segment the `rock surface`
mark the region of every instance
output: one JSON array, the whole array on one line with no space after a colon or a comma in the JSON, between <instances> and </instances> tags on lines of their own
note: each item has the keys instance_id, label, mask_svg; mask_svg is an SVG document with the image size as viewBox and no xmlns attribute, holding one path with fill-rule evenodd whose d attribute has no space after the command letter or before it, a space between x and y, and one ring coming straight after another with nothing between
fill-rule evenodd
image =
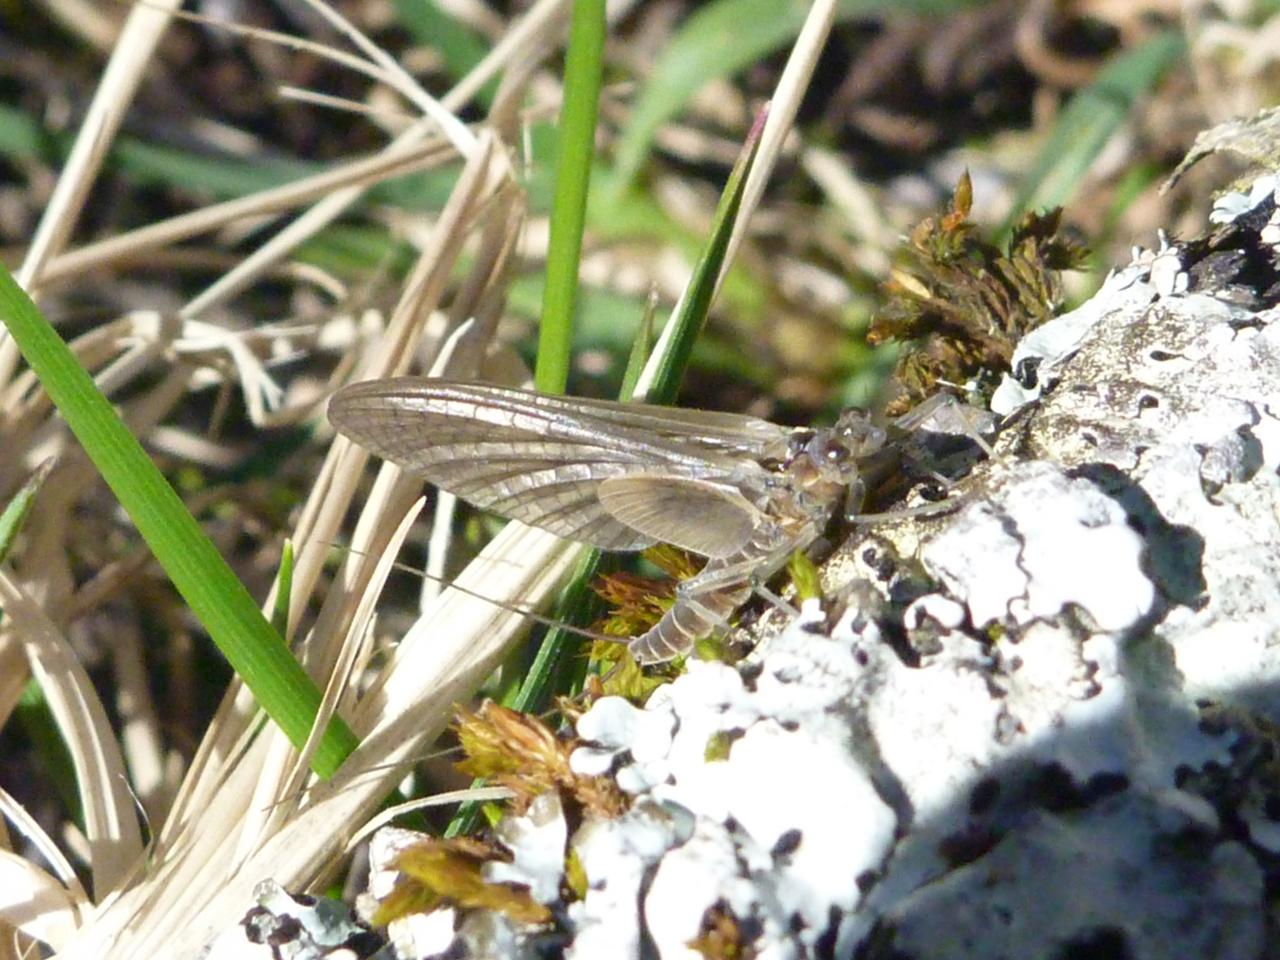
<instances>
[{"instance_id":1,"label":"rock surface","mask_svg":"<svg viewBox=\"0 0 1280 960\"><path fill-rule=\"evenodd\" d=\"M758 956L1060 957L1069 955L1245 958L1274 952L1266 890L1274 882L1280 811L1276 764L1280 598L1280 325L1273 322L1275 183L1220 203L1219 225L1207 239L1139 256L1086 305L1029 336L1014 362L1025 383L1006 383L995 403L1009 418L993 453L958 489L967 502L953 514L872 527L846 546L835 577L861 576L856 601L829 632L818 618L803 621L764 645L743 670L699 664L646 708L674 731L665 753L644 740L643 761L625 752L630 742L607 743L630 761L616 769L649 803L683 812L637 901L661 957L686 957L709 916L730 913ZM726 759L707 763L697 749L716 732L733 740ZM617 865L584 857L588 876L606 883Z\"/></svg>"},{"instance_id":2,"label":"rock surface","mask_svg":"<svg viewBox=\"0 0 1280 960\"><path fill-rule=\"evenodd\" d=\"M1276 321L1276 181L1220 200L1210 236L1137 256L1088 303L1029 335L993 405L1006 419L991 456L958 485L953 511L864 527L826 569L836 603L815 604L738 666L698 662L639 709L613 697L599 701L579 722L578 773L612 775L635 803L621 819L583 822L568 841L589 882L585 898L557 904L561 879L546 845L567 835L563 812L543 804L506 830L514 856L501 878L522 880L560 913L555 943L496 917L465 922L422 955L526 956L694 958L700 956L912 958L1251 958L1278 954L1273 899L1280 845L1280 330Z\"/></svg>"}]
</instances>

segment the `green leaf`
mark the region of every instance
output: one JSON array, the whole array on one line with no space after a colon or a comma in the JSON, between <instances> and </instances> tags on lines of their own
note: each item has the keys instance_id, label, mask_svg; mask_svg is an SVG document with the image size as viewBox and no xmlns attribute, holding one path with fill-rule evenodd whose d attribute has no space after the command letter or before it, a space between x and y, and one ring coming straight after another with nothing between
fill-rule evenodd
<instances>
[{"instance_id":1,"label":"green leaf","mask_svg":"<svg viewBox=\"0 0 1280 960\"><path fill-rule=\"evenodd\" d=\"M275 602L272 610L271 623L274 630L282 637L287 636L288 614L291 598L294 563L294 552L291 540L286 540L283 545L280 565L276 580Z\"/></svg>"},{"instance_id":2,"label":"green leaf","mask_svg":"<svg viewBox=\"0 0 1280 960\"><path fill-rule=\"evenodd\" d=\"M304 745L316 717L321 695L193 517L68 348L7 271L0 269L0 317L40 382L170 578L206 630L268 714L296 746ZM331 721L312 758L313 770L327 778L358 743L340 720Z\"/></svg>"},{"instance_id":3,"label":"green leaf","mask_svg":"<svg viewBox=\"0 0 1280 960\"><path fill-rule=\"evenodd\" d=\"M538 390L549 393L563 393L568 377L573 336L573 317L577 289L601 83L603 50L606 30L604 0L574 0L567 52L559 137L544 294L534 381Z\"/></svg>"},{"instance_id":4,"label":"green leaf","mask_svg":"<svg viewBox=\"0 0 1280 960\"><path fill-rule=\"evenodd\" d=\"M632 345L619 394L620 399L629 400L633 397L646 360L653 346L654 321L657 310L657 296L655 290L647 303Z\"/></svg>"},{"instance_id":5,"label":"green leaf","mask_svg":"<svg viewBox=\"0 0 1280 960\"><path fill-rule=\"evenodd\" d=\"M51 458L44 461L0 513L0 563L6 558L33 505L39 489L53 467L55 461Z\"/></svg>"},{"instance_id":6,"label":"green leaf","mask_svg":"<svg viewBox=\"0 0 1280 960\"><path fill-rule=\"evenodd\" d=\"M741 201L746 181L756 154L764 119L762 115L753 127L736 164L728 179L712 223L712 230L703 254L697 263L680 304L669 322L675 326L669 337L664 329L665 352L658 359L658 370L646 395L648 402L669 403L674 401L694 347L708 315Z\"/></svg>"},{"instance_id":7,"label":"green leaf","mask_svg":"<svg viewBox=\"0 0 1280 960\"><path fill-rule=\"evenodd\" d=\"M788 570L796 590L796 599L801 602L809 599L820 598L822 594L820 578L817 566L802 550L797 550L792 554L788 564Z\"/></svg>"},{"instance_id":8,"label":"green leaf","mask_svg":"<svg viewBox=\"0 0 1280 960\"><path fill-rule=\"evenodd\" d=\"M301 178L319 173L333 165L280 156L257 156L247 159L215 154L203 155L122 136L115 139L108 158L108 167L139 186L163 186L202 193L217 199L235 198L293 183ZM58 164L68 155L71 136L51 133L33 118L16 109L0 104L0 155L22 160L36 155ZM418 210L440 210L457 181L458 167L409 173L375 186L369 192L370 199Z\"/></svg>"}]
</instances>

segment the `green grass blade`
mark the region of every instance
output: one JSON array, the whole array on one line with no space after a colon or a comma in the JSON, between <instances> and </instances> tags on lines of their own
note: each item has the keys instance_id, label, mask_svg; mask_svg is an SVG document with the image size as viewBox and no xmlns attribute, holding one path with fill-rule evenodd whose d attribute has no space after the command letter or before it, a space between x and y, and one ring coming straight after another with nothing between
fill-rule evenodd
<instances>
[{"instance_id":1,"label":"green grass blade","mask_svg":"<svg viewBox=\"0 0 1280 960\"><path fill-rule=\"evenodd\" d=\"M33 505L39 489L56 462L51 458L44 461L8 503L0 515L0 564L6 559ZM3 610L0 610L0 622L3 622Z\"/></svg>"},{"instance_id":2,"label":"green grass blade","mask_svg":"<svg viewBox=\"0 0 1280 960\"><path fill-rule=\"evenodd\" d=\"M601 83L605 31L605 0L574 0L566 62L547 263L534 384L539 391L563 394L567 381L570 363L574 312Z\"/></svg>"},{"instance_id":3,"label":"green grass blade","mask_svg":"<svg viewBox=\"0 0 1280 960\"><path fill-rule=\"evenodd\" d=\"M666 348L658 360L658 369L644 397L648 402L669 403L674 401L697 340L705 323L717 285L748 175L755 157L764 123L763 113L753 126L739 158L727 181L713 220L711 235L702 255L696 264L680 305L669 321L675 327L671 334L664 331L663 343Z\"/></svg>"},{"instance_id":4,"label":"green grass blade","mask_svg":"<svg viewBox=\"0 0 1280 960\"><path fill-rule=\"evenodd\" d=\"M502 698L503 705L523 712L540 713L547 709L554 692L570 692L581 687L589 663L580 654L584 638L571 631L556 626L547 633L521 683ZM598 602L589 586L602 569L603 553L596 549L586 549L580 557L570 581L561 593L551 615L554 620L570 623L589 622L591 609ZM625 373L619 399L630 400L647 357L651 340L656 299L651 298L634 342ZM448 826L445 835L451 837L472 832L479 823L481 804L473 802L463 804ZM472 786L482 786L485 780L477 778Z\"/></svg>"},{"instance_id":5,"label":"green grass blade","mask_svg":"<svg viewBox=\"0 0 1280 960\"><path fill-rule=\"evenodd\" d=\"M133 183L145 186L170 186L207 192L220 199L243 196L253 192L284 185L323 169L321 164L275 156L255 157L251 160L222 156L204 156L124 136L115 141L109 156L109 167L119 171ZM0 105L0 155L21 158L37 156L57 165L69 152L73 137L61 132L51 132L36 119L13 107Z\"/></svg>"},{"instance_id":6,"label":"green grass blade","mask_svg":"<svg viewBox=\"0 0 1280 960\"><path fill-rule=\"evenodd\" d=\"M51 458L43 462L8 503L0 515L0 563L8 556L14 541L33 505L39 489L53 467L55 461Z\"/></svg>"},{"instance_id":7,"label":"green grass blade","mask_svg":"<svg viewBox=\"0 0 1280 960\"><path fill-rule=\"evenodd\" d=\"M35 679L30 679L14 708L14 716L31 745L30 755L48 777L54 794L67 817L83 831L85 827L83 802L80 793L80 786L70 752L42 688Z\"/></svg>"},{"instance_id":8,"label":"green grass blade","mask_svg":"<svg viewBox=\"0 0 1280 960\"><path fill-rule=\"evenodd\" d=\"M294 550L291 540L286 539L283 545L281 559L276 581L275 601L272 609L271 626L281 637L287 637L288 615L291 601L292 581L294 566Z\"/></svg>"},{"instance_id":9,"label":"green grass blade","mask_svg":"<svg viewBox=\"0 0 1280 960\"><path fill-rule=\"evenodd\" d=\"M656 289L650 295L646 303L645 310L633 342L619 393L619 400L628 401L633 398L645 363L653 347L655 320L658 304Z\"/></svg>"},{"instance_id":10,"label":"green grass blade","mask_svg":"<svg viewBox=\"0 0 1280 960\"><path fill-rule=\"evenodd\" d=\"M1170 30L1157 35L1138 47L1121 54L1100 71L1092 83L1078 92L1062 112L1026 177L1000 235L1006 235L1014 222L1027 210L1052 208L1067 203L1106 144L1128 117L1139 99L1154 87L1166 70L1185 56L1185 41L1180 31Z\"/></svg>"},{"instance_id":11,"label":"green grass blade","mask_svg":"<svg viewBox=\"0 0 1280 960\"><path fill-rule=\"evenodd\" d=\"M57 408L98 469L185 601L264 709L296 746L305 744L322 696L190 513L65 344L6 270L0 270L0 317ZM331 721L312 759L313 769L323 777L332 774L358 741L339 720Z\"/></svg>"},{"instance_id":12,"label":"green grass blade","mask_svg":"<svg viewBox=\"0 0 1280 960\"><path fill-rule=\"evenodd\" d=\"M204 155L122 136L114 140L107 166L133 185L171 187L204 193L220 201L287 185L330 168L332 164L289 157L256 155L251 159L216 154ZM58 167L69 153L73 137L46 129L37 119L0 102L0 156L27 162L34 157ZM403 174L373 186L368 195L375 202L401 205L414 210L441 210L457 181L457 166Z\"/></svg>"},{"instance_id":13,"label":"green grass blade","mask_svg":"<svg viewBox=\"0 0 1280 960\"><path fill-rule=\"evenodd\" d=\"M547 632L519 689L503 701L504 705L520 711L540 713L549 707L552 692L572 692L575 684L584 678L586 661L577 655L583 646L583 637L571 631L556 627ZM556 622L583 623L590 621L591 611L599 604L589 586L601 569L603 555L601 550L589 549L584 551L568 584L561 593L551 615ZM657 300L651 300L630 354L619 399L630 400L647 358L652 337L652 320ZM581 669L570 671L576 663Z\"/></svg>"},{"instance_id":14,"label":"green grass blade","mask_svg":"<svg viewBox=\"0 0 1280 960\"><path fill-rule=\"evenodd\" d=\"M586 666L586 660L579 655L586 641L581 635L557 626L548 631L536 654L528 672L518 691L504 705L523 712L540 713L550 708L552 695L557 692L570 693L573 686L575 665ZM579 559L571 579L552 608L551 618L568 623L585 623L590 621L592 609L596 607L596 598L589 586L600 571L603 555L599 549L585 549Z\"/></svg>"}]
</instances>

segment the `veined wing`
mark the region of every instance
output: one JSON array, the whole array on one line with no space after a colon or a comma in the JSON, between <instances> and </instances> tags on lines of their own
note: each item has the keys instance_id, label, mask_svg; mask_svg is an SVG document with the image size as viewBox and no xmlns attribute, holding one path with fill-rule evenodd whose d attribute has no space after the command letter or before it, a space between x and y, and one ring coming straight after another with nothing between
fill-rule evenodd
<instances>
[{"instance_id":1,"label":"veined wing","mask_svg":"<svg viewBox=\"0 0 1280 960\"><path fill-rule=\"evenodd\" d=\"M606 479L599 484L597 496L607 512L625 525L650 537L711 558L722 558L738 552L751 538L756 527L770 519L735 487L704 480L640 474Z\"/></svg>"},{"instance_id":2,"label":"veined wing","mask_svg":"<svg viewBox=\"0 0 1280 960\"><path fill-rule=\"evenodd\" d=\"M403 378L355 384L338 392L329 404L329 418L338 430L375 453L478 506L566 537L609 549L640 549L657 539L618 520L598 498L601 481L640 474L716 482L732 486L763 486L768 474L759 459L780 459L786 454L788 429L752 417L642 405L569 399L491 385L416 378Z\"/></svg>"}]
</instances>

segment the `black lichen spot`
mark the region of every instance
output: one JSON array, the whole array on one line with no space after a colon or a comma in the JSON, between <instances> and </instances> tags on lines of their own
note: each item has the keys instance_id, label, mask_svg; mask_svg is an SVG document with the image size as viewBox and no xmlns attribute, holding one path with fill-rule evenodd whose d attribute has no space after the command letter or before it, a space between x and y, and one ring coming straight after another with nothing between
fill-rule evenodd
<instances>
[{"instance_id":1,"label":"black lichen spot","mask_svg":"<svg viewBox=\"0 0 1280 960\"><path fill-rule=\"evenodd\" d=\"M1072 776L1064 767L1056 763L1051 763L1041 768L1033 782L1033 790L1039 794L1038 804L1046 809L1056 812L1062 812L1082 807L1080 792Z\"/></svg>"},{"instance_id":2,"label":"black lichen spot","mask_svg":"<svg viewBox=\"0 0 1280 960\"><path fill-rule=\"evenodd\" d=\"M1263 806L1263 810L1266 818L1274 822L1280 822L1280 796L1273 794L1269 794L1265 799Z\"/></svg>"},{"instance_id":3,"label":"black lichen spot","mask_svg":"<svg viewBox=\"0 0 1280 960\"><path fill-rule=\"evenodd\" d=\"M1057 954L1057 960L1129 960L1133 955L1128 943L1128 939L1124 931L1113 927L1099 927L1070 939Z\"/></svg>"},{"instance_id":4,"label":"black lichen spot","mask_svg":"<svg viewBox=\"0 0 1280 960\"><path fill-rule=\"evenodd\" d=\"M1096 774L1082 785L1077 783L1070 773L1061 764L1051 763L1040 768L1031 785L1033 791L1037 796L1038 805L1047 810L1058 813L1086 808L1104 797L1126 790L1131 782L1124 774L1105 772Z\"/></svg>"},{"instance_id":5,"label":"black lichen spot","mask_svg":"<svg viewBox=\"0 0 1280 960\"><path fill-rule=\"evenodd\" d=\"M241 920L241 925L245 928L247 941L254 944L263 944L272 931L276 928L276 919L270 911L260 906L255 906L249 910Z\"/></svg>"},{"instance_id":6,"label":"black lichen spot","mask_svg":"<svg viewBox=\"0 0 1280 960\"><path fill-rule=\"evenodd\" d=\"M936 503L944 501L952 495L952 490L940 483L933 483L931 484L924 484L917 488L917 492L921 498L927 501Z\"/></svg>"},{"instance_id":7,"label":"black lichen spot","mask_svg":"<svg viewBox=\"0 0 1280 960\"><path fill-rule=\"evenodd\" d=\"M1001 838L1000 834L984 826L973 825L965 829L944 837L939 844L939 854L954 867L962 866L976 861L992 849Z\"/></svg>"},{"instance_id":8,"label":"black lichen spot","mask_svg":"<svg viewBox=\"0 0 1280 960\"><path fill-rule=\"evenodd\" d=\"M862 560L881 582L888 582L894 575L896 568L893 556L887 551L882 552L873 547L869 547L862 552Z\"/></svg>"},{"instance_id":9,"label":"black lichen spot","mask_svg":"<svg viewBox=\"0 0 1280 960\"><path fill-rule=\"evenodd\" d=\"M788 857L798 849L803 839L802 831L798 829L790 829L781 834L771 849L771 856L775 859Z\"/></svg>"},{"instance_id":10,"label":"black lichen spot","mask_svg":"<svg viewBox=\"0 0 1280 960\"><path fill-rule=\"evenodd\" d=\"M1013 375L1017 382L1027 389L1034 389L1038 383L1038 371L1043 359L1039 357L1025 357L1016 364Z\"/></svg>"},{"instance_id":11,"label":"black lichen spot","mask_svg":"<svg viewBox=\"0 0 1280 960\"><path fill-rule=\"evenodd\" d=\"M1178 359L1178 355L1157 349L1150 350L1149 357L1156 362L1165 362Z\"/></svg>"},{"instance_id":12,"label":"black lichen spot","mask_svg":"<svg viewBox=\"0 0 1280 960\"><path fill-rule=\"evenodd\" d=\"M565 951L572 941L571 935L567 932L569 921L566 917L557 924L563 929L540 932L531 936L527 942L535 957L550 960L564 956ZM461 960L468 955L462 940L458 939L453 942L458 949L456 953L449 957L442 960Z\"/></svg>"},{"instance_id":13,"label":"black lichen spot","mask_svg":"<svg viewBox=\"0 0 1280 960\"><path fill-rule=\"evenodd\" d=\"M1149 410L1159 407L1159 401L1154 395L1146 394L1139 399L1138 405L1140 410Z\"/></svg>"},{"instance_id":14,"label":"black lichen spot","mask_svg":"<svg viewBox=\"0 0 1280 960\"><path fill-rule=\"evenodd\" d=\"M874 870L868 869L859 873L855 881L860 893L864 895L870 891L880 879L880 873Z\"/></svg>"},{"instance_id":15,"label":"black lichen spot","mask_svg":"<svg viewBox=\"0 0 1280 960\"><path fill-rule=\"evenodd\" d=\"M913 645L904 627L899 618L892 618L882 624L882 637L904 666L913 669L918 669L921 665L919 653Z\"/></svg>"},{"instance_id":16,"label":"black lichen spot","mask_svg":"<svg viewBox=\"0 0 1280 960\"><path fill-rule=\"evenodd\" d=\"M999 780L994 777L985 777L977 782L969 793L969 815L979 816L984 814L992 808L999 797L1001 788Z\"/></svg>"},{"instance_id":17,"label":"black lichen spot","mask_svg":"<svg viewBox=\"0 0 1280 960\"><path fill-rule=\"evenodd\" d=\"M835 960L835 947L842 917L841 911L833 905L829 913L828 922L822 933L815 941L813 955L820 960Z\"/></svg>"},{"instance_id":18,"label":"black lichen spot","mask_svg":"<svg viewBox=\"0 0 1280 960\"><path fill-rule=\"evenodd\" d=\"M1103 772L1096 774L1087 781L1084 787L1084 793L1090 803L1108 796L1121 792L1129 787L1131 782L1126 775L1114 772Z\"/></svg>"}]
</instances>

